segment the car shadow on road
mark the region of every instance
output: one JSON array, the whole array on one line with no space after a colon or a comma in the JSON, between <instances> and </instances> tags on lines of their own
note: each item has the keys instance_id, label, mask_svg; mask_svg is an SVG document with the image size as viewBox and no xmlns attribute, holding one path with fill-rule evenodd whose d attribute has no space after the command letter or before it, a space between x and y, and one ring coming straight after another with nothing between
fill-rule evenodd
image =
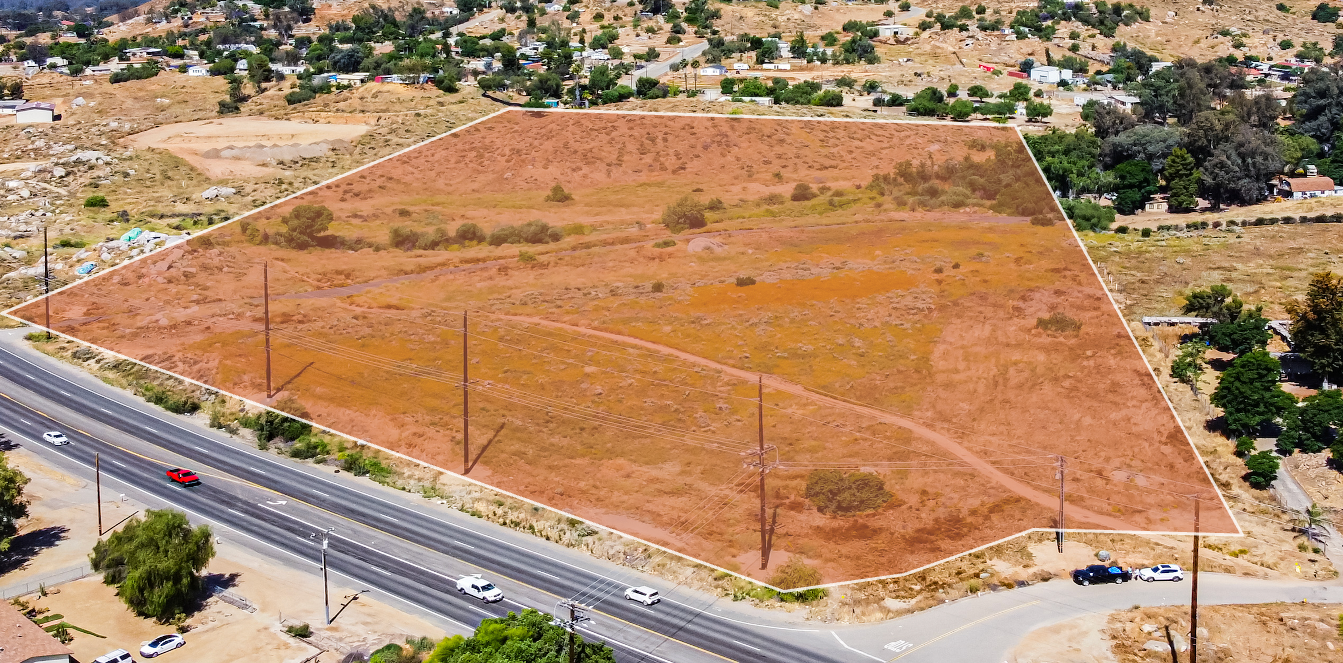
<instances>
[{"instance_id":1,"label":"car shadow on road","mask_svg":"<svg viewBox=\"0 0 1343 663\"><path fill-rule=\"evenodd\" d=\"M11 541L9 549L0 559L0 575L21 568L43 551L54 547L68 538L69 528L63 525L54 525L23 533L14 537Z\"/></svg>"}]
</instances>

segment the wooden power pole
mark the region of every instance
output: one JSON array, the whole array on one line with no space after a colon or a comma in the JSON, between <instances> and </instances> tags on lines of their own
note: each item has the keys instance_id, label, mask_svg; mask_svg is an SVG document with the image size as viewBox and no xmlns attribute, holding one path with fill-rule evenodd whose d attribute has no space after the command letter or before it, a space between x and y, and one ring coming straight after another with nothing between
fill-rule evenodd
<instances>
[{"instance_id":1,"label":"wooden power pole","mask_svg":"<svg viewBox=\"0 0 1343 663\"><path fill-rule=\"evenodd\" d=\"M272 379L271 356L270 327L268 283L268 263L263 263L263 301L264 323L265 352L266 366L266 396L268 400L272 395Z\"/></svg>"},{"instance_id":2,"label":"wooden power pole","mask_svg":"<svg viewBox=\"0 0 1343 663\"><path fill-rule=\"evenodd\" d=\"M1065 461L1062 455L1058 455L1057 460L1058 468L1057 472L1059 483L1059 503L1058 528L1056 537L1058 552L1062 554L1064 547L1065 511Z\"/></svg>"},{"instance_id":3,"label":"wooden power pole","mask_svg":"<svg viewBox=\"0 0 1343 663\"><path fill-rule=\"evenodd\" d=\"M1190 659L1190 663L1197 663L1198 625L1198 574L1200 539L1200 499L1195 495L1194 506L1194 529L1192 567L1191 602Z\"/></svg>"},{"instance_id":4,"label":"wooden power pole","mask_svg":"<svg viewBox=\"0 0 1343 663\"><path fill-rule=\"evenodd\" d=\"M50 286L51 282L49 264L48 233L46 225L44 225L43 230L44 252L42 260L43 262L43 270L45 318L46 337L48 341L52 340L50 317Z\"/></svg>"},{"instance_id":5,"label":"wooden power pole","mask_svg":"<svg viewBox=\"0 0 1343 663\"><path fill-rule=\"evenodd\" d=\"M97 508L98 534L100 537L103 532L103 526L101 510L100 468L100 457L99 453L95 453L95 496Z\"/></svg>"},{"instance_id":6,"label":"wooden power pole","mask_svg":"<svg viewBox=\"0 0 1343 663\"><path fill-rule=\"evenodd\" d=\"M470 469L469 424L469 391L468 386L469 382L468 373L469 368L468 355L468 313L464 308L462 322L462 341L463 347L462 358L462 387L463 409L462 417L463 435L463 475L468 474Z\"/></svg>"}]
</instances>

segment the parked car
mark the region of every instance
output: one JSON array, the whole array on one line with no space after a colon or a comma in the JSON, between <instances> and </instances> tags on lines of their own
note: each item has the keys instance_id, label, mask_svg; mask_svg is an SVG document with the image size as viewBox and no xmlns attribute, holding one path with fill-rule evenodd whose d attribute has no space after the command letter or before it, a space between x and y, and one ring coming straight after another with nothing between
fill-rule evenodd
<instances>
[{"instance_id":1,"label":"parked car","mask_svg":"<svg viewBox=\"0 0 1343 663\"><path fill-rule=\"evenodd\" d=\"M637 601L645 605L651 605L661 602L661 597L657 590L646 586L630 587L625 591L624 595L627 600L632 600Z\"/></svg>"},{"instance_id":2,"label":"parked car","mask_svg":"<svg viewBox=\"0 0 1343 663\"><path fill-rule=\"evenodd\" d=\"M134 663L134 660L129 652L123 649L118 649L94 659L93 663Z\"/></svg>"},{"instance_id":3,"label":"parked car","mask_svg":"<svg viewBox=\"0 0 1343 663\"><path fill-rule=\"evenodd\" d=\"M1071 575L1075 584L1084 585L1110 583L1120 584L1133 578L1131 572L1117 566L1097 565L1091 565L1083 569L1074 570Z\"/></svg>"},{"instance_id":4,"label":"parked car","mask_svg":"<svg viewBox=\"0 0 1343 663\"><path fill-rule=\"evenodd\" d=\"M485 580L478 573L461 577L457 582L457 588L460 593L478 598L486 602L497 602L503 600L503 593L491 583Z\"/></svg>"},{"instance_id":5,"label":"parked car","mask_svg":"<svg viewBox=\"0 0 1343 663\"><path fill-rule=\"evenodd\" d=\"M142 645L140 651L140 655L147 658L152 658L166 653L185 645L185 640L181 635L175 634L169 634L160 636Z\"/></svg>"},{"instance_id":6,"label":"parked car","mask_svg":"<svg viewBox=\"0 0 1343 663\"><path fill-rule=\"evenodd\" d=\"M62 433L55 431L51 431L43 434L43 440L55 446L68 445L70 440Z\"/></svg>"},{"instance_id":7,"label":"parked car","mask_svg":"<svg viewBox=\"0 0 1343 663\"><path fill-rule=\"evenodd\" d=\"M197 486L201 483L197 475L191 470L179 468L173 468L166 471L167 476L174 481L185 486Z\"/></svg>"},{"instance_id":8,"label":"parked car","mask_svg":"<svg viewBox=\"0 0 1343 663\"><path fill-rule=\"evenodd\" d=\"M1152 567L1139 570L1137 575L1138 579L1149 582L1156 581L1182 581L1184 578L1183 570L1178 565L1168 564L1160 564Z\"/></svg>"}]
</instances>

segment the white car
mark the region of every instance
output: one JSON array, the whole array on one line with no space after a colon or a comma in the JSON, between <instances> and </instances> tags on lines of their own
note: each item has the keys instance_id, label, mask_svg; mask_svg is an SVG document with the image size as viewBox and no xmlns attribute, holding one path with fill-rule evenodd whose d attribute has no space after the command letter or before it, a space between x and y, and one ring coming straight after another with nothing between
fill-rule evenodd
<instances>
[{"instance_id":1,"label":"white car","mask_svg":"<svg viewBox=\"0 0 1343 663\"><path fill-rule=\"evenodd\" d=\"M142 645L140 649L140 655L146 658L152 658L163 654L185 645L185 640L181 635L175 634L169 634L160 636Z\"/></svg>"},{"instance_id":2,"label":"white car","mask_svg":"<svg viewBox=\"0 0 1343 663\"><path fill-rule=\"evenodd\" d=\"M1178 565L1166 564L1160 564L1152 567L1140 569L1137 575L1139 579L1149 582L1161 580L1164 581L1182 581L1184 578L1184 572Z\"/></svg>"},{"instance_id":3,"label":"white car","mask_svg":"<svg viewBox=\"0 0 1343 663\"><path fill-rule=\"evenodd\" d=\"M54 446L69 445L69 440L63 433L55 431L43 433L43 439Z\"/></svg>"},{"instance_id":4,"label":"white car","mask_svg":"<svg viewBox=\"0 0 1343 663\"><path fill-rule=\"evenodd\" d=\"M645 605L651 605L661 602L661 597L657 590L646 586L630 587L625 591L624 596L627 600L632 600L637 601Z\"/></svg>"},{"instance_id":5,"label":"white car","mask_svg":"<svg viewBox=\"0 0 1343 663\"><path fill-rule=\"evenodd\" d=\"M457 588L460 593L478 598L486 602L497 602L502 600L504 594L490 582L485 580L478 574L464 576L457 581Z\"/></svg>"}]
</instances>

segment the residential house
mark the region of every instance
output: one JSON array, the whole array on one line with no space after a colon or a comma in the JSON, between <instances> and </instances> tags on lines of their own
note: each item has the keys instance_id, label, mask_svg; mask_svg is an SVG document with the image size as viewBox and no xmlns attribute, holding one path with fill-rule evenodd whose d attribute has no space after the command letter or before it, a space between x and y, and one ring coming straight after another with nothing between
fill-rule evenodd
<instances>
[{"instance_id":1,"label":"residential house","mask_svg":"<svg viewBox=\"0 0 1343 663\"><path fill-rule=\"evenodd\" d=\"M916 31L914 28L903 25L879 25L874 26L878 33L877 37L910 37L914 35Z\"/></svg>"},{"instance_id":2,"label":"residential house","mask_svg":"<svg viewBox=\"0 0 1343 663\"><path fill-rule=\"evenodd\" d=\"M4 611L4 619L0 620L0 663L70 663L74 652L56 639L13 607L0 607L0 611Z\"/></svg>"},{"instance_id":3,"label":"residential house","mask_svg":"<svg viewBox=\"0 0 1343 663\"><path fill-rule=\"evenodd\" d=\"M1109 99L1111 103L1122 108L1127 111L1132 111L1134 106L1140 102L1139 98L1131 95L1110 95Z\"/></svg>"},{"instance_id":4,"label":"residential house","mask_svg":"<svg viewBox=\"0 0 1343 663\"><path fill-rule=\"evenodd\" d=\"M150 58L161 57L163 53L162 49L149 47L138 47L126 49L123 53L129 58Z\"/></svg>"},{"instance_id":5,"label":"residential house","mask_svg":"<svg viewBox=\"0 0 1343 663\"><path fill-rule=\"evenodd\" d=\"M55 105L47 102L30 101L20 105L15 108L15 112L18 124L33 123L52 123L54 120L54 115Z\"/></svg>"},{"instance_id":6,"label":"residential house","mask_svg":"<svg viewBox=\"0 0 1343 663\"><path fill-rule=\"evenodd\" d=\"M744 71L750 69L750 65L745 63L737 62L739 63L734 63L732 67L734 71Z\"/></svg>"},{"instance_id":7,"label":"residential house","mask_svg":"<svg viewBox=\"0 0 1343 663\"><path fill-rule=\"evenodd\" d=\"M1274 195L1290 200L1295 200L1336 195L1340 193L1333 179L1328 177L1315 175L1308 175L1304 177L1291 177L1279 176L1271 183ZM1310 170L1314 173L1314 167Z\"/></svg>"},{"instance_id":8,"label":"residential house","mask_svg":"<svg viewBox=\"0 0 1343 663\"><path fill-rule=\"evenodd\" d=\"M1072 78L1072 70L1068 69L1063 69L1053 66L1034 66L1029 73L1030 80L1035 82L1047 84L1057 84L1061 82Z\"/></svg>"},{"instance_id":9,"label":"residential house","mask_svg":"<svg viewBox=\"0 0 1343 663\"><path fill-rule=\"evenodd\" d=\"M27 102L23 99L15 99L13 100L0 100L0 115L15 115L17 107Z\"/></svg>"},{"instance_id":10,"label":"residential house","mask_svg":"<svg viewBox=\"0 0 1343 663\"><path fill-rule=\"evenodd\" d=\"M699 69L699 75L704 76L724 76L727 72L727 68L720 64L711 64Z\"/></svg>"},{"instance_id":11,"label":"residential house","mask_svg":"<svg viewBox=\"0 0 1343 663\"><path fill-rule=\"evenodd\" d=\"M209 71L207 66L195 65L188 68L187 72L188 76L199 77L209 76Z\"/></svg>"}]
</instances>

